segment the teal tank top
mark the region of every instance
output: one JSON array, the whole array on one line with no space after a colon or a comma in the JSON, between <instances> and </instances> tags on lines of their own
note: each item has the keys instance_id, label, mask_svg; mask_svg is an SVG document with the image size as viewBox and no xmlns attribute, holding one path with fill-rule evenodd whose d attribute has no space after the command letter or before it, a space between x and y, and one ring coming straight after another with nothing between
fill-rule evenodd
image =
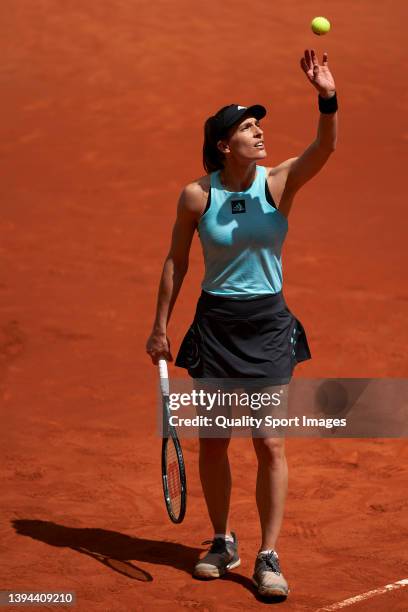
<instances>
[{"instance_id":1,"label":"teal tank top","mask_svg":"<svg viewBox=\"0 0 408 612\"><path fill-rule=\"evenodd\" d=\"M281 291L283 282L282 271L281 251L288 229L288 220L276 208L266 182L266 167L257 165L255 178L252 184L246 191L232 192L225 190L219 178L220 170L210 174L211 185L207 207L199 220L197 229L203 252L205 267L205 274L201 285L202 289L210 294L238 299L252 299Z\"/></svg>"}]
</instances>

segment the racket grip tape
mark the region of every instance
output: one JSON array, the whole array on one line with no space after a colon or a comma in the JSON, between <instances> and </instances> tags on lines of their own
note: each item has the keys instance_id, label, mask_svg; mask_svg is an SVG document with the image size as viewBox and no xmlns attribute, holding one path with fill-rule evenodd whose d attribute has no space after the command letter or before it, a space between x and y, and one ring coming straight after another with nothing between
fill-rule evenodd
<instances>
[{"instance_id":1,"label":"racket grip tape","mask_svg":"<svg viewBox=\"0 0 408 612\"><path fill-rule=\"evenodd\" d=\"M165 395L169 395L169 381L167 363L165 359L160 359L158 363L160 382L161 392Z\"/></svg>"}]
</instances>

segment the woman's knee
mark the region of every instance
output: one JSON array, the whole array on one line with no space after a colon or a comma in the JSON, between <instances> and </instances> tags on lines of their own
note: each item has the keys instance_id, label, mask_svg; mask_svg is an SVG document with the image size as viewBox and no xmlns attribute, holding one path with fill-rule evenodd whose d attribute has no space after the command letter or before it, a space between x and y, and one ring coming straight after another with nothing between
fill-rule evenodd
<instances>
[{"instance_id":1,"label":"woman's knee","mask_svg":"<svg viewBox=\"0 0 408 612\"><path fill-rule=\"evenodd\" d=\"M230 438L200 438L199 441L200 453L200 457L209 457L213 458L222 457L227 454L228 448L230 442Z\"/></svg>"},{"instance_id":2,"label":"woman's knee","mask_svg":"<svg viewBox=\"0 0 408 612\"><path fill-rule=\"evenodd\" d=\"M253 444L259 461L260 460L267 461L273 463L284 460L285 458L285 438L253 438Z\"/></svg>"}]
</instances>

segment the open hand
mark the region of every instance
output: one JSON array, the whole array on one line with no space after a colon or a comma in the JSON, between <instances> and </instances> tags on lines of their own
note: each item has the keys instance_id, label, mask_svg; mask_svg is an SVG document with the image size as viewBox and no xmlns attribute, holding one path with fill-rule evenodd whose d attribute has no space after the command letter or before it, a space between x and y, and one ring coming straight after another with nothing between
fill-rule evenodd
<instances>
[{"instance_id":1,"label":"open hand","mask_svg":"<svg viewBox=\"0 0 408 612\"><path fill-rule=\"evenodd\" d=\"M308 79L317 90L322 97L329 97L335 93L335 82L328 65L328 56L327 52L323 52L323 62L320 66L315 52L312 48L309 52L308 48L300 61L300 64Z\"/></svg>"}]
</instances>

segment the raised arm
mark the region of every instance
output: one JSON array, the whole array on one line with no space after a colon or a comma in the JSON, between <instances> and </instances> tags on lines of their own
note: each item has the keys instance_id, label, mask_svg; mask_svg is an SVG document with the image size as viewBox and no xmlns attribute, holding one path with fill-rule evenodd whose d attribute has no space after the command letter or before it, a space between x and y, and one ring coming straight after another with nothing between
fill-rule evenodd
<instances>
[{"instance_id":1,"label":"raised arm","mask_svg":"<svg viewBox=\"0 0 408 612\"><path fill-rule=\"evenodd\" d=\"M165 260L159 285L155 318L152 331L146 343L146 351L151 357L152 361L156 366L160 357L162 357L169 361L173 360L170 350L170 343L167 336L167 326L184 278L188 270L189 254L192 240L197 224L199 209L199 200L198 185L190 184L183 189L178 202L176 220L173 228L170 248Z\"/></svg>"},{"instance_id":2,"label":"raised arm","mask_svg":"<svg viewBox=\"0 0 408 612\"><path fill-rule=\"evenodd\" d=\"M295 193L308 181L320 171L336 148L337 136L337 110L333 111L333 105L336 94L334 78L330 71L328 64L328 54L324 52L322 65L319 65L317 57L313 49L309 53L307 49L300 62L301 67L310 82L318 92L320 113L316 138L299 157L291 158L282 164L282 172L286 174L285 190L279 208L284 214L288 213Z\"/></svg>"}]
</instances>

